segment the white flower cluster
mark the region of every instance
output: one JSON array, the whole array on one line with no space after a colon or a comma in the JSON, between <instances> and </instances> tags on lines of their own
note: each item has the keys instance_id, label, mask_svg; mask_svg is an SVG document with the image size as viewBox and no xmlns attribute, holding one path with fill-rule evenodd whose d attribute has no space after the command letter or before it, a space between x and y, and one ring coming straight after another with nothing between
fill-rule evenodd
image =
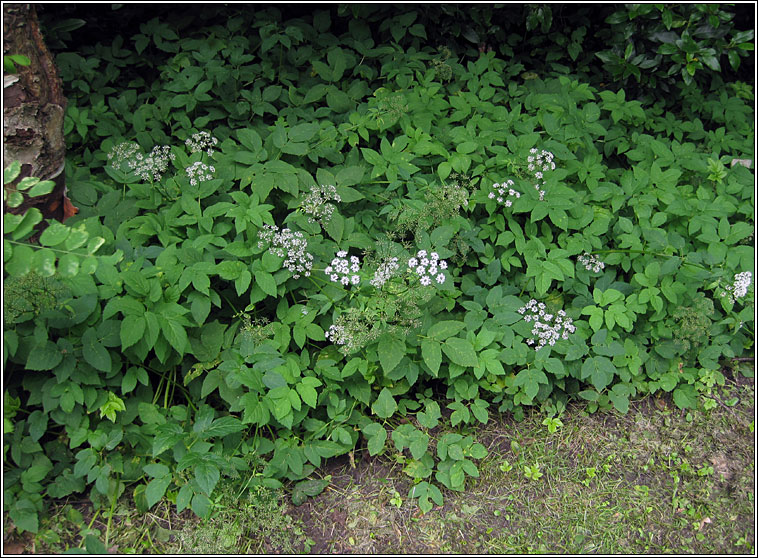
<instances>
[{"instance_id":1,"label":"white flower cluster","mask_svg":"<svg viewBox=\"0 0 758 558\"><path fill-rule=\"evenodd\" d=\"M293 231L288 228L281 230L276 226L265 224L259 234L258 248L262 248L265 243L269 243L271 252L277 256L286 258L283 264L289 271L293 273L293 278L298 279L302 273L306 277L310 276L313 263L313 256L307 252L307 242L302 233Z\"/></svg>"},{"instance_id":2,"label":"white flower cluster","mask_svg":"<svg viewBox=\"0 0 758 558\"><path fill-rule=\"evenodd\" d=\"M350 261L347 260L347 251L342 250L337 252L336 257L332 260L330 265L325 268L325 273L330 276L331 282L339 282L345 286L350 284L357 285L360 281L360 277L356 274L360 272L360 262L358 256L350 256Z\"/></svg>"},{"instance_id":3,"label":"white flower cluster","mask_svg":"<svg viewBox=\"0 0 758 558\"><path fill-rule=\"evenodd\" d=\"M311 187L310 192L302 201L300 207L304 213L308 214L308 220L313 223L318 221L325 226L331 218L335 207L331 202L340 202L341 198L334 185L322 185Z\"/></svg>"},{"instance_id":4,"label":"white flower cluster","mask_svg":"<svg viewBox=\"0 0 758 558\"><path fill-rule=\"evenodd\" d=\"M174 160L175 156L170 150L168 145L162 146L155 146L149 156L145 156L141 153L137 153L134 158L128 161L129 168L135 172L143 181L159 182L163 173L168 169L168 162Z\"/></svg>"},{"instance_id":5,"label":"white flower cluster","mask_svg":"<svg viewBox=\"0 0 758 558\"><path fill-rule=\"evenodd\" d=\"M427 250L420 250L415 257L410 258L408 262L408 268L416 273L420 278L420 283L425 286L431 285L433 277L438 284L443 284L445 280L445 275L441 272L447 268L447 262L444 260L439 260L439 256L436 252L432 252L427 256Z\"/></svg>"},{"instance_id":6,"label":"white flower cluster","mask_svg":"<svg viewBox=\"0 0 758 558\"><path fill-rule=\"evenodd\" d=\"M196 186L201 182L207 181L213 179L213 172L215 172L215 167L211 165L207 165L201 162L196 162L185 169L187 174L190 179L190 183L192 186Z\"/></svg>"},{"instance_id":7,"label":"white flower cluster","mask_svg":"<svg viewBox=\"0 0 758 558\"><path fill-rule=\"evenodd\" d=\"M508 180L501 184L495 183L492 187L494 191L490 192L488 196L489 199L496 199L498 203L503 203L507 207L511 207L512 203L511 196L517 199L520 197L520 193L513 188L514 184L513 180Z\"/></svg>"},{"instance_id":8,"label":"white flower cluster","mask_svg":"<svg viewBox=\"0 0 758 558\"><path fill-rule=\"evenodd\" d=\"M728 285L725 287L726 291L722 292L721 295L723 297L727 296L732 303L738 298L745 296L752 281L752 273L748 271L734 275L733 285Z\"/></svg>"},{"instance_id":9,"label":"white flower cluster","mask_svg":"<svg viewBox=\"0 0 758 558\"><path fill-rule=\"evenodd\" d=\"M119 168L121 164L134 158L140 150L140 148L138 144L134 142L122 142L114 147L107 156L113 168Z\"/></svg>"},{"instance_id":10,"label":"white flower cluster","mask_svg":"<svg viewBox=\"0 0 758 558\"><path fill-rule=\"evenodd\" d=\"M387 258L380 264L375 273L374 276L370 282L371 285L378 289L379 289L392 277L393 273L399 269L398 257L393 257L391 258Z\"/></svg>"},{"instance_id":11,"label":"white flower cluster","mask_svg":"<svg viewBox=\"0 0 758 558\"><path fill-rule=\"evenodd\" d=\"M545 183L544 177L543 173L555 169L555 164L553 161L554 154L543 149L540 153L536 148L532 148L527 159L528 163L528 169L530 172L534 172L534 178L543 182L534 185L539 194L540 201L544 200L545 191L541 188Z\"/></svg>"},{"instance_id":12,"label":"white flower cluster","mask_svg":"<svg viewBox=\"0 0 758 558\"><path fill-rule=\"evenodd\" d=\"M567 317L563 310L559 310L556 315L545 312L546 307L544 303L538 303L532 298L526 305L517 311L523 315L528 311L524 318L528 322L534 322L533 328L531 332L533 336L536 336L537 340L533 338L526 341L529 346L538 343L534 350L538 350L546 345L553 346L558 339L568 339L568 335L577 329L573 326L572 319Z\"/></svg>"},{"instance_id":13,"label":"white flower cluster","mask_svg":"<svg viewBox=\"0 0 758 558\"><path fill-rule=\"evenodd\" d=\"M213 147L218 144L218 140L205 131L200 131L202 132L195 133L185 141L185 145L189 148L190 152L193 153L204 151L210 156L212 155L214 151Z\"/></svg>"},{"instance_id":14,"label":"white flower cluster","mask_svg":"<svg viewBox=\"0 0 758 558\"><path fill-rule=\"evenodd\" d=\"M340 345L349 345L351 341L351 337L348 333L346 329L343 325L339 325L333 324L329 328L325 333L325 337L333 343Z\"/></svg>"},{"instance_id":15,"label":"white flower cluster","mask_svg":"<svg viewBox=\"0 0 758 558\"><path fill-rule=\"evenodd\" d=\"M586 270L590 271L599 272L605 267L605 264L593 255L585 252L584 254L577 257L577 261L584 266Z\"/></svg>"}]
</instances>

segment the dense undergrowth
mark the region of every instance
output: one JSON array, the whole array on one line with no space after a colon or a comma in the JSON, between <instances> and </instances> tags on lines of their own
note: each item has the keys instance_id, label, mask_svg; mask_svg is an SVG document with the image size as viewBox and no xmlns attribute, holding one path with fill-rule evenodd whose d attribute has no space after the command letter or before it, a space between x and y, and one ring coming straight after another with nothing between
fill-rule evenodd
<instances>
[{"instance_id":1,"label":"dense undergrowth","mask_svg":"<svg viewBox=\"0 0 758 558\"><path fill-rule=\"evenodd\" d=\"M519 33L501 44L487 8L472 13L470 27L455 27L460 13L339 7L287 19L276 9L229 8L221 25L192 14L140 22L139 32L71 50L65 24L49 27L67 97L68 192L80 212L64 224L50 223L33 246L28 242L40 213L4 217L4 468L6 509L18 530L36 531L47 500L84 492L106 513L129 486L138 509L147 510L164 498L203 517L213 511L215 487L224 476L248 486L290 487L295 504L323 490L326 481L308 478L325 460L365 445L372 456L391 446L406 453L405 470L422 511L443 503L443 489L462 491L487 451L468 431L497 412L521 414L531 405L556 418L571 397L590 401L590 409L627 411L631 397L668 391L681 409L715 402L699 398L724 381L719 361L743 355L753 345L754 191L753 87L729 74L752 47L752 33L733 30L725 10L694 5L657 11L651 6L610 13L609 25L642 25L656 45L623 43L614 87L613 47L595 57L581 10L548 44L540 37L551 27L551 8L520 7ZM436 439L428 433L443 421L456 430ZM446 31L438 42L430 23Z\"/></svg>"}]
</instances>

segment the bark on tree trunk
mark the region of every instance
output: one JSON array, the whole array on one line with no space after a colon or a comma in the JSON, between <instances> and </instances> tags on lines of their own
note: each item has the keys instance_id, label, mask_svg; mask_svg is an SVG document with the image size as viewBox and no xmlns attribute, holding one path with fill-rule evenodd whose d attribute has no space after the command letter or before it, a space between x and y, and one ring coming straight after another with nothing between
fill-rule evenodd
<instances>
[{"instance_id":1,"label":"bark on tree trunk","mask_svg":"<svg viewBox=\"0 0 758 558\"><path fill-rule=\"evenodd\" d=\"M4 187L11 188L22 178L32 176L45 180L53 180L56 186L49 195L32 198L25 198L22 204L15 208L4 207L5 211L18 214L25 212L30 207L38 207L45 217L62 220L76 212L65 195L65 142L63 128L66 100L62 92L61 82L52 57L43 40L39 27L35 6L31 4L3 4L4 55L20 54L25 56L32 62L27 66L16 65L16 74L4 74L3 100L4 104L4 133L3 153L6 166L16 159L22 163L21 174L15 182Z\"/></svg>"}]
</instances>

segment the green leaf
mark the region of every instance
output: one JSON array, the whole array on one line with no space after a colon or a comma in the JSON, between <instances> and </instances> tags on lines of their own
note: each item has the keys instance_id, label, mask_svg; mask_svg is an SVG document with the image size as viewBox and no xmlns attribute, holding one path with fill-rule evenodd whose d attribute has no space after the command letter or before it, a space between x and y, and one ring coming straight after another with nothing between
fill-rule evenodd
<instances>
[{"instance_id":1,"label":"green leaf","mask_svg":"<svg viewBox=\"0 0 758 558\"><path fill-rule=\"evenodd\" d=\"M395 368L403 358L405 354L405 342L392 336L382 336L378 346L378 352L379 360L385 374L387 374Z\"/></svg>"},{"instance_id":2,"label":"green leaf","mask_svg":"<svg viewBox=\"0 0 758 558\"><path fill-rule=\"evenodd\" d=\"M436 323L428 330L427 335L441 341L453 336L466 327L465 323L462 321L444 320Z\"/></svg>"},{"instance_id":3,"label":"green leaf","mask_svg":"<svg viewBox=\"0 0 758 558\"><path fill-rule=\"evenodd\" d=\"M539 391L539 384L541 383L548 384L549 382L547 377L543 371L535 369L522 369L517 375L514 381L514 385L519 386L523 386L525 394L531 399L535 397Z\"/></svg>"},{"instance_id":4,"label":"green leaf","mask_svg":"<svg viewBox=\"0 0 758 558\"><path fill-rule=\"evenodd\" d=\"M41 181L28 190L27 195L31 197L37 197L49 194L53 190L55 186L55 182L48 180L44 180L46 181Z\"/></svg>"},{"instance_id":5,"label":"green leaf","mask_svg":"<svg viewBox=\"0 0 758 558\"><path fill-rule=\"evenodd\" d=\"M582 366L581 373L581 378L585 379L589 378L592 384L597 391L602 391L605 387L611 383L616 373L616 369L612 362L607 357L601 356L594 356L586 359Z\"/></svg>"},{"instance_id":6,"label":"green leaf","mask_svg":"<svg viewBox=\"0 0 758 558\"><path fill-rule=\"evenodd\" d=\"M49 341L45 341L43 345L37 345L31 350L27 359L26 366L27 370L52 370L62 361L63 357L59 348L53 343Z\"/></svg>"},{"instance_id":7,"label":"green leaf","mask_svg":"<svg viewBox=\"0 0 758 558\"><path fill-rule=\"evenodd\" d=\"M144 316L127 315L123 319L120 330L120 337L122 346L122 350L127 348L135 344L141 340L144 334L146 326Z\"/></svg>"},{"instance_id":8,"label":"green leaf","mask_svg":"<svg viewBox=\"0 0 758 558\"><path fill-rule=\"evenodd\" d=\"M421 342L421 351L424 362L429 368L436 378L438 374L442 359L441 350L441 346L439 342L432 339L423 338Z\"/></svg>"},{"instance_id":9,"label":"green leaf","mask_svg":"<svg viewBox=\"0 0 758 558\"><path fill-rule=\"evenodd\" d=\"M389 389L385 387L381 391L377 399L372 405L372 410L374 414L384 419L391 417L397 409L397 405Z\"/></svg>"},{"instance_id":10,"label":"green leaf","mask_svg":"<svg viewBox=\"0 0 758 558\"><path fill-rule=\"evenodd\" d=\"M213 422L206 428L201 430L199 433L203 439L208 439L214 437L223 437L243 430L245 427L241 421L237 418L232 416L224 416L213 420Z\"/></svg>"},{"instance_id":11,"label":"green leaf","mask_svg":"<svg viewBox=\"0 0 758 558\"><path fill-rule=\"evenodd\" d=\"M55 246L65 241L71 232L70 228L58 222L53 222L41 233L39 240L40 244L44 246Z\"/></svg>"},{"instance_id":12,"label":"green leaf","mask_svg":"<svg viewBox=\"0 0 758 558\"><path fill-rule=\"evenodd\" d=\"M698 396L694 386L692 385L682 385L673 391L673 399L675 404L681 409L693 409L697 408Z\"/></svg>"},{"instance_id":13,"label":"green leaf","mask_svg":"<svg viewBox=\"0 0 758 558\"><path fill-rule=\"evenodd\" d=\"M277 294L277 286L276 281L273 276L269 273L262 271L256 271L255 274L255 279L257 284L261 289L265 293L271 296L275 297Z\"/></svg>"},{"instance_id":14,"label":"green leaf","mask_svg":"<svg viewBox=\"0 0 758 558\"><path fill-rule=\"evenodd\" d=\"M371 456L374 456L380 453L384 448L387 438L387 433L384 427L377 423L371 423L362 428L362 431L367 438L367 447Z\"/></svg>"},{"instance_id":15,"label":"green leaf","mask_svg":"<svg viewBox=\"0 0 758 558\"><path fill-rule=\"evenodd\" d=\"M167 476L163 477L155 478L148 483L145 490L145 496L147 501L148 509L152 508L156 503L162 499L171 481L171 476Z\"/></svg>"},{"instance_id":16,"label":"green leaf","mask_svg":"<svg viewBox=\"0 0 758 558\"><path fill-rule=\"evenodd\" d=\"M202 462L194 467L195 479L199 487L206 495L210 496L212 493L220 477L220 472L217 466L208 462Z\"/></svg>"},{"instance_id":17,"label":"green leaf","mask_svg":"<svg viewBox=\"0 0 758 558\"><path fill-rule=\"evenodd\" d=\"M210 513L212 504L210 499L205 495L200 493L196 493L192 499L191 506L192 511L197 515L202 518L207 518Z\"/></svg>"},{"instance_id":18,"label":"green leaf","mask_svg":"<svg viewBox=\"0 0 758 558\"><path fill-rule=\"evenodd\" d=\"M297 483L293 490L292 497L292 501L295 506L298 506L305 502L308 497L318 496L328 485L330 481L323 479L309 479Z\"/></svg>"},{"instance_id":19,"label":"green leaf","mask_svg":"<svg viewBox=\"0 0 758 558\"><path fill-rule=\"evenodd\" d=\"M90 327L86 330L82 336L82 353L86 362L98 370L105 372L110 372L112 364L111 358L109 353L99 338L95 329Z\"/></svg>"},{"instance_id":20,"label":"green leaf","mask_svg":"<svg viewBox=\"0 0 758 558\"><path fill-rule=\"evenodd\" d=\"M453 337L446 340L442 347L443 351L453 363L457 364L464 367L474 367L478 366L478 360L473 346L468 340L456 337Z\"/></svg>"}]
</instances>

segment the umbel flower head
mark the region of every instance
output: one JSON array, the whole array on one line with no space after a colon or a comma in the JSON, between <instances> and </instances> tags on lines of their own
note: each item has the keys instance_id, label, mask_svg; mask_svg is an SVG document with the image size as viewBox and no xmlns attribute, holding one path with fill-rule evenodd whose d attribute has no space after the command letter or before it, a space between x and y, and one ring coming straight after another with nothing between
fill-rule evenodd
<instances>
[{"instance_id":1,"label":"umbel flower head","mask_svg":"<svg viewBox=\"0 0 758 558\"><path fill-rule=\"evenodd\" d=\"M283 264L293 274L293 278L298 279L302 273L306 277L310 276L313 263L313 256L307 252L307 242L302 233L286 228L280 231L277 226L265 224L259 234L258 248L262 248L266 242L270 244L269 251L279 257L285 257Z\"/></svg>"},{"instance_id":2,"label":"umbel flower head","mask_svg":"<svg viewBox=\"0 0 758 558\"><path fill-rule=\"evenodd\" d=\"M439 259L438 253L432 252L428 255L426 250L419 250L415 257L411 257L408 261L408 268L418 276L420 282L423 286L427 286L431 285L433 280L438 284L443 284L445 280L445 276L443 272L447 267L447 261Z\"/></svg>"},{"instance_id":3,"label":"umbel flower head","mask_svg":"<svg viewBox=\"0 0 758 558\"><path fill-rule=\"evenodd\" d=\"M202 132L195 133L185 141L185 145L189 148L190 152L193 153L204 151L210 156L214 153L214 148L217 144L218 140L205 131L200 131Z\"/></svg>"},{"instance_id":4,"label":"umbel flower head","mask_svg":"<svg viewBox=\"0 0 758 558\"><path fill-rule=\"evenodd\" d=\"M577 256L577 261L584 266L586 270L590 271L599 272L605 267L605 264L593 255L585 252L584 254Z\"/></svg>"},{"instance_id":5,"label":"umbel flower head","mask_svg":"<svg viewBox=\"0 0 758 558\"><path fill-rule=\"evenodd\" d=\"M493 191L488 194L488 199L496 199L497 202L502 204L506 207L511 207L512 203L512 198L517 199L520 197L520 193L513 188L514 184L513 180L510 179L501 184L495 183L492 187Z\"/></svg>"},{"instance_id":6,"label":"umbel flower head","mask_svg":"<svg viewBox=\"0 0 758 558\"><path fill-rule=\"evenodd\" d=\"M300 207L304 213L308 215L309 222L315 223L317 220L324 227L330 220L336 206L329 202L340 202L341 198L334 185L321 185L311 187L310 192L301 202Z\"/></svg>"},{"instance_id":7,"label":"umbel flower head","mask_svg":"<svg viewBox=\"0 0 758 558\"><path fill-rule=\"evenodd\" d=\"M343 286L347 286L351 284L356 285L360 282L360 277L358 274L360 271L360 262L358 256L350 256L350 262L347 258L347 251L342 250L337 252L336 257L332 260L330 265L325 268L325 273L330 276L331 282L340 282Z\"/></svg>"},{"instance_id":8,"label":"umbel flower head","mask_svg":"<svg viewBox=\"0 0 758 558\"><path fill-rule=\"evenodd\" d=\"M737 299L745 296L752 281L752 272L746 271L735 275L732 284L725 287L725 291L721 293L721 297L728 297L728 299L732 304Z\"/></svg>"},{"instance_id":9,"label":"umbel flower head","mask_svg":"<svg viewBox=\"0 0 758 558\"><path fill-rule=\"evenodd\" d=\"M370 283L370 284L379 290L392 276L399 268L398 257L392 257L390 258L385 258L376 271Z\"/></svg>"},{"instance_id":10,"label":"umbel flower head","mask_svg":"<svg viewBox=\"0 0 758 558\"><path fill-rule=\"evenodd\" d=\"M207 165L201 162L196 162L186 168L185 171L190 179L190 183L192 186L196 186L201 182L211 180L215 171L215 167L211 165Z\"/></svg>"},{"instance_id":11,"label":"umbel flower head","mask_svg":"<svg viewBox=\"0 0 758 558\"><path fill-rule=\"evenodd\" d=\"M135 172L142 180L152 182L160 182L163 173L168 169L168 162L174 160L175 156L170 150L170 146L166 145L162 146L155 146L149 155L145 156L141 153L136 153L133 158L127 161L129 168Z\"/></svg>"},{"instance_id":12,"label":"umbel flower head","mask_svg":"<svg viewBox=\"0 0 758 558\"><path fill-rule=\"evenodd\" d=\"M538 303L532 298L525 306L518 309L518 312L524 316L524 320L528 322L533 322L533 327L531 332L534 337L525 341L529 345L533 345L537 343L534 350L538 350L546 345L552 346L560 339L568 339L569 334L575 331L572 321L563 310L559 310L556 314L547 313L545 303Z\"/></svg>"}]
</instances>

